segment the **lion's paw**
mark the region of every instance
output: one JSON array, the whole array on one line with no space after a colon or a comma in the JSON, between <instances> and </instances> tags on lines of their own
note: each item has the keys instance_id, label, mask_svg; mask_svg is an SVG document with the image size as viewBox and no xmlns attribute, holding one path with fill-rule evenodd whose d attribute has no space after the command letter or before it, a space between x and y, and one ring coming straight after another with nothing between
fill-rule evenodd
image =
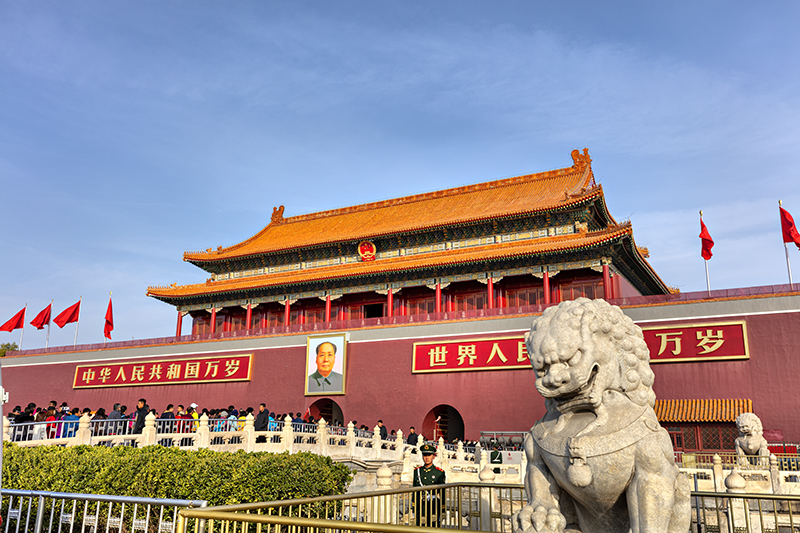
<instances>
[{"instance_id":1,"label":"lion's paw","mask_svg":"<svg viewBox=\"0 0 800 533\"><path fill-rule=\"evenodd\" d=\"M566 519L556 507L548 509L540 505L535 507L528 505L513 515L512 518L513 531L521 533L564 533L566 526Z\"/></svg>"}]
</instances>

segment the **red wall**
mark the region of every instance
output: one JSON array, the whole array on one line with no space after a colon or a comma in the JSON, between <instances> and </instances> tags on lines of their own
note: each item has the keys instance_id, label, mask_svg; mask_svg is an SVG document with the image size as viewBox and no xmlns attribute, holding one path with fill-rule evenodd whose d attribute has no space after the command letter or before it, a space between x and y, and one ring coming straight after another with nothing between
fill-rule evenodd
<instances>
[{"instance_id":1,"label":"red wall","mask_svg":"<svg viewBox=\"0 0 800 533\"><path fill-rule=\"evenodd\" d=\"M533 372L529 370L411 374L413 342L435 338L377 342L351 342L348 346L346 396L331 396L341 407L345 421L355 420L372 428L380 418L389 429L402 429L405 434L412 424L419 430L427 413L437 405L446 404L458 410L464 420L466 439L477 438L479 431L526 430L544 413L543 400L535 390ZM252 381L248 383L209 384L72 390L75 363L19 367L3 365L4 386L11 396L5 412L15 405L24 405L31 401L44 406L50 400L67 401L71 407L110 408L114 402L125 403L131 411L140 397L146 398L151 406L161 412L168 403L189 405L193 401L206 408L258 406L263 400L276 413L303 411L321 397L304 397L305 349L298 347L254 350ZM795 389L800 370L800 312L746 316L750 360L653 364L656 395L662 399L695 399L750 398L766 429L781 429L788 441L800 441L800 411L797 407ZM651 324L663 326L670 322Z\"/></svg>"},{"instance_id":2,"label":"red wall","mask_svg":"<svg viewBox=\"0 0 800 533\"><path fill-rule=\"evenodd\" d=\"M656 375L654 389L659 399L717 399L740 398L753 400L753 410L761 419L765 429L781 429L787 441L800 442L800 412L797 407L796 381L800 370L800 313L782 313L778 314L752 315L745 318L747 328L750 360L656 364L651 365ZM670 322L658 322L660 327Z\"/></svg>"},{"instance_id":3,"label":"red wall","mask_svg":"<svg viewBox=\"0 0 800 533\"><path fill-rule=\"evenodd\" d=\"M349 343L347 357L346 396L329 396L341 407L345 422L355 420L372 428L381 418L389 429L402 429L405 435L412 424L420 433L426 413L440 404L450 405L459 411L465 423L465 438L477 438L481 430L526 430L544 413L543 401L533 387L534 373L530 370L424 374L411 374L413 339L381 342ZM321 397L304 395L306 347L254 350L252 382L87 389L72 390L72 385L76 364L64 364L21 367L3 367L4 384L11 397L4 412L9 413L14 405L25 405L31 401L44 406L51 400L67 401L71 407L110 408L116 401L127 405L130 413L141 396L160 412L168 403L188 405L195 401L201 408L256 407L263 402L276 413L303 411ZM164 357L153 357L159 360L169 360ZM124 357L113 362L125 362Z\"/></svg>"}]
</instances>

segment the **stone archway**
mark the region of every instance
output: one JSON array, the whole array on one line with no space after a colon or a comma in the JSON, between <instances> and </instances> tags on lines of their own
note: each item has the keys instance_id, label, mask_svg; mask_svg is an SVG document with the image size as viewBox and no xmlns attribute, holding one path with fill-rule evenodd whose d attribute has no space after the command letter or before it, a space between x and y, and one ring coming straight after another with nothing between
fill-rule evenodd
<instances>
[{"instance_id":1,"label":"stone archway","mask_svg":"<svg viewBox=\"0 0 800 533\"><path fill-rule=\"evenodd\" d=\"M310 414L317 420L324 418L327 424L331 425L334 421L339 423L337 424L344 425L344 421L342 411L339 405L333 400L329 398L321 398L313 403L309 408Z\"/></svg>"},{"instance_id":2,"label":"stone archway","mask_svg":"<svg viewBox=\"0 0 800 533\"><path fill-rule=\"evenodd\" d=\"M463 441L465 432L464 423L463 419L458 410L450 405L442 404L431 409L424 418L422 426L422 434L427 439L438 440L440 436L447 442L452 442L456 439Z\"/></svg>"}]
</instances>

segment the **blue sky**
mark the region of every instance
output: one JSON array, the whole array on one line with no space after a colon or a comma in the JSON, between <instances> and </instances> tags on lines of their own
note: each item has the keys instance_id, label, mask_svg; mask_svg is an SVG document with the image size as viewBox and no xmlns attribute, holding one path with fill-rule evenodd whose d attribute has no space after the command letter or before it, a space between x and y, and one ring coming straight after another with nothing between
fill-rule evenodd
<instances>
[{"instance_id":1,"label":"blue sky","mask_svg":"<svg viewBox=\"0 0 800 533\"><path fill-rule=\"evenodd\" d=\"M795 35L800 6L797 2L438 2L96 1L0 2L0 182L2 193L0 324L28 303L27 323L54 298L55 313L84 298L78 343L100 342L109 290L114 292L115 341L174 335L175 309L144 295L148 285L201 282L207 274L182 260L182 252L238 243L267 225L274 206L284 204L287 216L569 166L571 149L588 147L611 211L618 220L632 219L637 244L649 246L652 265L666 282L687 292L706 288L698 236L700 208L716 244L710 267L712 289L788 283L776 201L800 218L800 171L794 160L800 146L800 44ZM51 345L72 344L75 326L51 330ZM26 327L23 348L43 348L46 334ZM18 332L0 332L0 342L19 342ZM790 249L800 281L800 252Z\"/></svg>"}]
</instances>

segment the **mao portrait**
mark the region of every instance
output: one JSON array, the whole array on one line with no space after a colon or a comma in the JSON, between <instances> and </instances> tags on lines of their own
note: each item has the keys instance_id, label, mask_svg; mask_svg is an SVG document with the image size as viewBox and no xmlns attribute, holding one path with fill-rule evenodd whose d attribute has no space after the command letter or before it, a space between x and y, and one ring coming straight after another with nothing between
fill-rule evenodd
<instances>
[{"instance_id":1,"label":"mao portrait","mask_svg":"<svg viewBox=\"0 0 800 533\"><path fill-rule=\"evenodd\" d=\"M345 394L345 382L344 378L345 372L346 353L345 346L345 334L337 334L317 337L308 337L306 375L306 395L315 395Z\"/></svg>"}]
</instances>

